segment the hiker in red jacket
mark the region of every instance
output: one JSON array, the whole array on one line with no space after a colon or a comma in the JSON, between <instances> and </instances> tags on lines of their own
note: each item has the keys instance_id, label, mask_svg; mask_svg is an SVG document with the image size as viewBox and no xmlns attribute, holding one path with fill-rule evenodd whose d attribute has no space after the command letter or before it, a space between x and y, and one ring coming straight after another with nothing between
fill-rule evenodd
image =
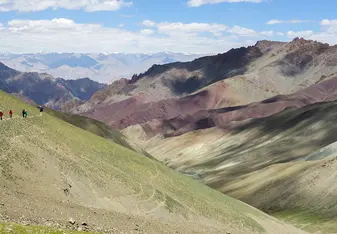
<instances>
[{"instance_id":1,"label":"hiker in red jacket","mask_svg":"<svg viewBox=\"0 0 337 234\"><path fill-rule=\"evenodd\" d=\"M10 118L12 118L13 112L14 111L10 110L9 113Z\"/></svg>"},{"instance_id":2,"label":"hiker in red jacket","mask_svg":"<svg viewBox=\"0 0 337 234\"><path fill-rule=\"evenodd\" d=\"M3 120L3 111L0 110L0 120Z\"/></svg>"}]
</instances>

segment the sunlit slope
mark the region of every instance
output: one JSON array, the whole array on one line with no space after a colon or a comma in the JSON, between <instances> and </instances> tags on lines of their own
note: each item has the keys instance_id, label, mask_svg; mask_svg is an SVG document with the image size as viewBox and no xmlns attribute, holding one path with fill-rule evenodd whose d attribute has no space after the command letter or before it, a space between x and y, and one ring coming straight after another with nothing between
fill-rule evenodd
<instances>
[{"instance_id":1,"label":"sunlit slope","mask_svg":"<svg viewBox=\"0 0 337 234\"><path fill-rule=\"evenodd\" d=\"M77 231L71 230L59 229L47 227L26 225L22 225L13 223L7 223L1 224L0 222L0 233L3 234L11 233L20 234L30 234L35 233L33 234L39 233L58 234L78 234L85 233L82 231ZM87 234L101 234L98 232L84 232Z\"/></svg>"},{"instance_id":2,"label":"sunlit slope","mask_svg":"<svg viewBox=\"0 0 337 234\"><path fill-rule=\"evenodd\" d=\"M51 115L71 124L75 125L75 126L83 129L93 133L104 138L111 140L120 145L143 154L153 159L155 159L140 147L132 142L128 142L125 136L118 131L107 125L102 122L83 116L76 115L68 113L57 111L48 108L44 111Z\"/></svg>"},{"instance_id":3,"label":"sunlit slope","mask_svg":"<svg viewBox=\"0 0 337 234\"><path fill-rule=\"evenodd\" d=\"M228 197L201 184L191 178L182 175L149 158L106 139L84 130L45 113L40 117L37 109L22 103L17 99L1 92L1 108L7 109L13 108L16 114L24 108L28 110L30 118L24 119L18 116L13 119L0 122L0 166L1 172L0 185L1 215L6 215L15 221L20 221L22 216L39 224L44 224L45 220L52 220L62 223L66 223L70 216L79 221L84 220L94 227L99 226L118 233L141 229L149 233L174 233L178 231L184 233L224 233L224 231L239 233L275 233L275 228L283 228L286 232L293 233L298 231L279 222L247 205Z\"/></svg>"},{"instance_id":4,"label":"sunlit slope","mask_svg":"<svg viewBox=\"0 0 337 234\"><path fill-rule=\"evenodd\" d=\"M337 192L337 152L336 148L337 134L337 102L311 105L300 109L289 109L283 112L267 118L233 123L227 130L215 128L191 132L178 137L163 139L158 137L143 143L149 153L175 169L194 175L205 183L224 193L270 213L277 212L280 216L291 213L296 219L301 221L308 230L324 230L328 233L337 233L337 206L336 202ZM314 217L313 222L304 217ZM128 128L128 133L132 133L132 128ZM322 224L327 222L327 227Z\"/></svg>"}]
</instances>

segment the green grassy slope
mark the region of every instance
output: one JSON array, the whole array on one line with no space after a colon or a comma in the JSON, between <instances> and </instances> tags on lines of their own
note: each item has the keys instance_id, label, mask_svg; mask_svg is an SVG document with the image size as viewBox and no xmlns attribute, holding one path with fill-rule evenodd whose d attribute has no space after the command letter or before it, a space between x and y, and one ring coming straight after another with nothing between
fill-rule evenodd
<instances>
[{"instance_id":1,"label":"green grassy slope","mask_svg":"<svg viewBox=\"0 0 337 234\"><path fill-rule=\"evenodd\" d=\"M46 227L36 226L28 226L12 223L2 223L4 224L0 224L0 233L4 234L6 233L11 234L9 233L22 234L33 234L31 233L37 234L41 234L45 233L52 234L76 234L85 233L83 232L70 230L58 229ZM87 234L94 234L94 232L85 232ZM95 232L95 234L100 234L97 232Z\"/></svg>"},{"instance_id":2,"label":"green grassy slope","mask_svg":"<svg viewBox=\"0 0 337 234\"><path fill-rule=\"evenodd\" d=\"M88 118L83 116L75 115L63 112L56 111L52 109L46 109L45 112L60 119L76 126L83 129L91 132L97 135L114 141L119 144L128 148L131 148L129 144L124 140L124 136L122 134L101 122L93 119Z\"/></svg>"},{"instance_id":3,"label":"green grassy slope","mask_svg":"<svg viewBox=\"0 0 337 234\"><path fill-rule=\"evenodd\" d=\"M239 233L269 232L277 227L287 228L282 224L268 216L245 204L224 195L204 185L138 153L97 135L61 120L47 113L39 117L38 109L23 103L17 99L0 91L1 108L8 109L12 107L17 114L24 108L28 110L30 118L24 119L18 116L13 119L0 122L0 186L0 202L4 204L1 213L17 220L22 215L42 224L41 217L66 222L69 217L89 220L94 224L101 225L124 231L132 228L132 220L152 224L147 227L147 233L170 233L177 230L187 233L221 233L225 230L233 230Z\"/></svg>"}]
</instances>

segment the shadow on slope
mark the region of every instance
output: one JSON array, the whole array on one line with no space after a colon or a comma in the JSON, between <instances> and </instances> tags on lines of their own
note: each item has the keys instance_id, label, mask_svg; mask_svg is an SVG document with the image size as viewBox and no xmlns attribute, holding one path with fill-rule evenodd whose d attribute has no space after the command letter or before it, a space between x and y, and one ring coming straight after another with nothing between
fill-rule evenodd
<instances>
[{"instance_id":1,"label":"shadow on slope","mask_svg":"<svg viewBox=\"0 0 337 234\"><path fill-rule=\"evenodd\" d=\"M201 57L190 62L185 62L183 63L179 62L162 65L154 65L147 71L137 76L133 76L131 82L132 84L143 78L149 78L164 74L172 69L186 69L189 73L200 70L203 74L202 78L194 76L190 77L175 77L173 76L169 79L163 81L165 85L171 89L174 94L178 95L189 94L201 88L221 80L238 75L244 74L247 69L246 67L249 63L263 55L259 48L254 46L249 46L229 50L228 52L212 56Z\"/></svg>"},{"instance_id":2,"label":"shadow on slope","mask_svg":"<svg viewBox=\"0 0 337 234\"><path fill-rule=\"evenodd\" d=\"M144 130L145 128L149 135L155 135L159 133L164 134L165 137L172 137L181 135L191 131L215 127L227 128L227 127L231 122L262 118L273 115L289 108L298 108L306 106L310 104L318 103L322 102L333 101L337 99L337 77L335 77L310 86L310 87L295 93L288 95L278 95L260 102L254 103L247 105L228 107L216 109L203 110L183 116L179 116L162 122L162 126L174 126L171 128L152 128L152 123L150 122L143 124ZM291 122L296 124L296 119Z\"/></svg>"},{"instance_id":3,"label":"shadow on slope","mask_svg":"<svg viewBox=\"0 0 337 234\"><path fill-rule=\"evenodd\" d=\"M204 183L226 194L243 201L268 213L301 210L297 215L321 217L322 224L316 223L310 224L310 230L337 231L337 225L331 226L337 219L337 207L335 199L337 195L337 165L335 145L337 138L337 102L329 102L310 105L302 108L290 108L280 113L265 118L229 123L225 129L214 128L192 132L179 136L162 140L154 139L148 143L146 150L169 166L185 173L198 174Z\"/></svg>"}]
</instances>

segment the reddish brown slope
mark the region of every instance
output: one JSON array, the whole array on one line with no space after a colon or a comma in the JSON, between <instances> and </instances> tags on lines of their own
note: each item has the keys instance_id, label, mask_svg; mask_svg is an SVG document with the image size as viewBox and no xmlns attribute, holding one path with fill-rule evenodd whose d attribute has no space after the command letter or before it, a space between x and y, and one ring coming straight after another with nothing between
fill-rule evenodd
<instances>
[{"instance_id":1,"label":"reddish brown slope","mask_svg":"<svg viewBox=\"0 0 337 234\"><path fill-rule=\"evenodd\" d=\"M249 105L240 106L209 110L200 111L190 115L180 116L169 120L161 121L153 121L142 125L143 128L150 137L160 133L164 134L168 137L180 135L195 130L208 128L216 126L227 128L232 121L241 121L254 118L263 118L280 112L287 108L293 107L297 108L320 102L325 102L337 100L337 77L333 78L311 86L303 90L290 95L279 95L257 103L253 103Z\"/></svg>"},{"instance_id":2,"label":"reddish brown slope","mask_svg":"<svg viewBox=\"0 0 337 234\"><path fill-rule=\"evenodd\" d=\"M239 101L227 96L226 93L230 93L228 83L220 82L193 95L181 98L170 99L158 101L159 102L146 103L146 95L138 95L119 102L108 105L101 105L89 112L83 113L83 115L102 121L112 126L117 129L123 129L132 125L138 124L142 124L155 119L160 120L173 118L177 116L189 114L197 112L201 110L218 108L224 106L234 105L241 102Z\"/></svg>"}]
</instances>

